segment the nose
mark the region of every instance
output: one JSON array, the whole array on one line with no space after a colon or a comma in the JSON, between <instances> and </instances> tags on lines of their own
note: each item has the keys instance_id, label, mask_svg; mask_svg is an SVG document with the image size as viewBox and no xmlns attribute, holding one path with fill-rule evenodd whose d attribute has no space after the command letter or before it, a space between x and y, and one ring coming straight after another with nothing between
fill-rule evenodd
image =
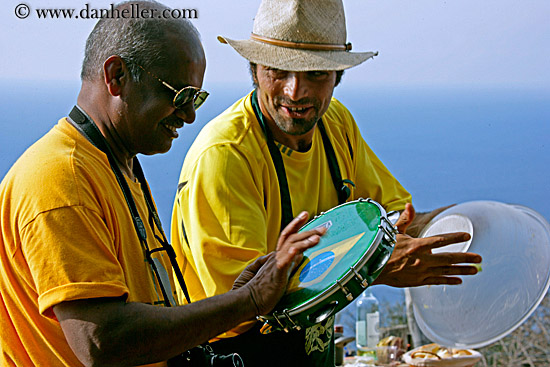
<instances>
[{"instance_id":1,"label":"nose","mask_svg":"<svg viewBox=\"0 0 550 367\"><path fill-rule=\"evenodd\" d=\"M175 113L177 117L184 121L185 123L190 124L194 122L195 121L196 115L194 107L193 102L189 102L182 106L181 108L175 109Z\"/></svg>"},{"instance_id":2,"label":"nose","mask_svg":"<svg viewBox=\"0 0 550 367\"><path fill-rule=\"evenodd\" d=\"M289 72L285 80L285 84L283 89L286 96L290 97L291 99L296 101L303 97L307 95L308 91L308 87L305 79L304 78L304 72Z\"/></svg>"}]
</instances>

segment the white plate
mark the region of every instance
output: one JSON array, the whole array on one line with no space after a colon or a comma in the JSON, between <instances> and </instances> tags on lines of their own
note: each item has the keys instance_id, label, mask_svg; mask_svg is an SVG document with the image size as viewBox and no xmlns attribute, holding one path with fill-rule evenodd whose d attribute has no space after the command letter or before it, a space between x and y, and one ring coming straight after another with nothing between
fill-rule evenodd
<instances>
[{"instance_id":1,"label":"white plate","mask_svg":"<svg viewBox=\"0 0 550 367\"><path fill-rule=\"evenodd\" d=\"M473 366L481 359L482 355L478 352L474 350L468 349L471 355L464 356L460 356L448 358L437 359L425 358L411 358L412 354L421 348L417 348L408 352L403 355L403 360L408 364L412 366L425 367L469 367Z\"/></svg>"}]
</instances>

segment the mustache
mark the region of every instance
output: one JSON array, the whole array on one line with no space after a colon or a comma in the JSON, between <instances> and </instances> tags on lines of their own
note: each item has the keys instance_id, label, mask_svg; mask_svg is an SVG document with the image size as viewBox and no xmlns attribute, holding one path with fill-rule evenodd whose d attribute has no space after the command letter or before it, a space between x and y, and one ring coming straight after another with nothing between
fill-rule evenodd
<instances>
[{"instance_id":1,"label":"mustache","mask_svg":"<svg viewBox=\"0 0 550 367\"><path fill-rule=\"evenodd\" d=\"M312 105L315 107L319 107L320 104L318 100L314 98L305 97L300 99L296 101L289 98L285 96L278 96L273 99L276 104L283 105L291 107L295 106L308 105Z\"/></svg>"}]
</instances>

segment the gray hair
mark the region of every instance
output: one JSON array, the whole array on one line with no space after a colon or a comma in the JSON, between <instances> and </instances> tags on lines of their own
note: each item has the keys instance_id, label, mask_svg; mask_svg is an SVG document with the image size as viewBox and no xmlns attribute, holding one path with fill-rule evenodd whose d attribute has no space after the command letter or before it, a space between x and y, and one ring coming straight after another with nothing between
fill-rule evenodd
<instances>
[{"instance_id":1,"label":"gray hair","mask_svg":"<svg viewBox=\"0 0 550 367\"><path fill-rule=\"evenodd\" d=\"M154 65L166 63L166 42L162 42L167 34L180 34L184 37L193 37L200 38L198 31L187 19L170 17L159 17L155 16L150 18L106 17L100 19L88 37L85 48L85 52L80 79L90 81L103 77L103 62L112 55L119 55L127 65L131 77L135 82L140 82L142 71L137 64L147 69ZM169 8L155 1L131 1L117 4L114 11L130 7L135 3L141 9L157 9L161 11Z\"/></svg>"}]
</instances>

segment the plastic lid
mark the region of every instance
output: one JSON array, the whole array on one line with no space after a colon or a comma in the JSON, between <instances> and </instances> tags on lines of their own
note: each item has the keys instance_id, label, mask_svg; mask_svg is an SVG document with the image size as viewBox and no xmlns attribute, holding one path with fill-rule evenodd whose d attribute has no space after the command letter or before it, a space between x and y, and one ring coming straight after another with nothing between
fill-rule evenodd
<instances>
[{"instance_id":1,"label":"plastic lid","mask_svg":"<svg viewBox=\"0 0 550 367\"><path fill-rule=\"evenodd\" d=\"M488 201L476 201L461 204L448 209L436 216L425 228L420 237L426 237L437 234L461 231L470 233L472 237L470 241L437 249L432 252L459 251L468 251L478 253L483 257L482 271L474 276L463 276L463 284L450 286L445 285L410 288L416 321L424 334L433 341L449 347L478 348L492 343L507 335L519 326L529 317L545 296L550 285L550 225L540 214L527 207Z\"/></svg>"}]
</instances>

